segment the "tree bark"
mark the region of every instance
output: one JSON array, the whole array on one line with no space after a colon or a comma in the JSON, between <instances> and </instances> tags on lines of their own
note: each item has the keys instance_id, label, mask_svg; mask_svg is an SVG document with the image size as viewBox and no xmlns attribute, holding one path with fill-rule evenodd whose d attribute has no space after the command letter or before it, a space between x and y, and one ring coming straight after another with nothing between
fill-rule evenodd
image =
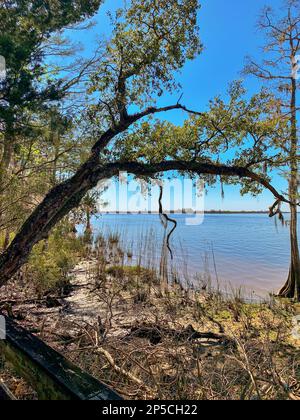
<instances>
[{"instance_id":1,"label":"tree bark","mask_svg":"<svg viewBox=\"0 0 300 420\"><path fill-rule=\"evenodd\" d=\"M6 139L4 142L4 148L3 153L0 164L0 188L2 189L6 176L11 160L12 156L12 146L13 145L9 144L9 140Z\"/></svg>"},{"instance_id":2,"label":"tree bark","mask_svg":"<svg viewBox=\"0 0 300 420\"><path fill-rule=\"evenodd\" d=\"M297 233L297 206L291 206L291 223L290 230L291 252L291 261L288 279L285 285L281 290L279 294L280 297L295 299L296 301L300 301L300 262L298 242Z\"/></svg>"},{"instance_id":3,"label":"tree bark","mask_svg":"<svg viewBox=\"0 0 300 420\"><path fill-rule=\"evenodd\" d=\"M91 211L89 206L87 204L86 211L86 232L90 233L92 231L91 222Z\"/></svg>"},{"instance_id":4,"label":"tree bark","mask_svg":"<svg viewBox=\"0 0 300 420\"><path fill-rule=\"evenodd\" d=\"M5 232L4 238L3 249L6 250L8 248L10 240L10 233L8 229L6 229Z\"/></svg>"},{"instance_id":5,"label":"tree bark","mask_svg":"<svg viewBox=\"0 0 300 420\"><path fill-rule=\"evenodd\" d=\"M290 152L290 156L291 160L290 167L289 194L291 216L290 229L291 259L289 274L288 279L285 285L281 290L279 294L281 297L290 298L300 301L300 261L297 226L298 218L297 210L298 190L298 178L299 174L297 154L298 150L297 117L296 99L297 85L297 81L292 78L291 93L291 129Z\"/></svg>"},{"instance_id":6,"label":"tree bark","mask_svg":"<svg viewBox=\"0 0 300 420\"><path fill-rule=\"evenodd\" d=\"M12 136L5 132L4 139L3 151L0 163L0 202L4 201L5 199L4 195L5 191L5 184L7 181L9 174L9 170L12 159L13 153L13 144L14 142ZM4 236L4 240L3 247L4 251L8 247L10 239L10 232L8 228L3 230ZM5 215L1 213L1 208L0 210L0 225L6 226Z\"/></svg>"}]
</instances>

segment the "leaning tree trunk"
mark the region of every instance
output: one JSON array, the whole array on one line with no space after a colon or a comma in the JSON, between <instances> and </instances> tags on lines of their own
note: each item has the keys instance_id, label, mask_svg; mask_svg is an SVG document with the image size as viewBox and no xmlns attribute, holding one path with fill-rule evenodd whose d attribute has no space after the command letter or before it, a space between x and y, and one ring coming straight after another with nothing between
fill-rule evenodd
<instances>
[{"instance_id":1,"label":"leaning tree trunk","mask_svg":"<svg viewBox=\"0 0 300 420\"><path fill-rule=\"evenodd\" d=\"M40 241L47 238L52 228L65 216L74 208L78 206L87 191L96 186L98 178L94 171L97 166L98 160L93 156L82 166L72 178L52 189L48 194L43 201L35 210L27 220L16 237L6 251L0 257L0 287L6 283L12 277L13 277L27 260L34 245Z\"/></svg>"},{"instance_id":2,"label":"leaning tree trunk","mask_svg":"<svg viewBox=\"0 0 300 420\"><path fill-rule=\"evenodd\" d=\"M134 162L118 162L104 165L100 163L97 155L93 154L78 170L73 177L52 189L27 220L6 251L0 255L0 287L7 283L9 279L15 275L25 262L26 263L33 246L42 240L47 238L52 228L65 216L74 208L78 206L85 195L88 191L95 187L100 180L108 179L116 175L120 172L127 171L138 176L153 176L156 174L169 171L188 171L189 173L231 176L242 178L248 178L260 184L272 192L278 201L286 202L286 200L276 189L263 178L252 172L247 168L198 162L172 161L166 161L155 164L145 164Z\"/></svg>"},{"instance_id":3,"label":"leaning tree trunk","mask_svg":"<svg viewBox=\"0 0 300 420\"><path fill-rule=\"evenodd\" d=\"M290 156L291 160L290 162L291 170L289 184L289 194L291 214L290 232L291 254L291 262L288 280L282 289L279 294L282 297L291 298L300 301L300 261L298 241L297 223L298 219L297 209L298 193L298 178L299 174L298 165L298 145L297 122L296 94L297 90L297 82L293 78L291 88L291 137Z\"/></svg>"},{"instance_id":4,"label":"leaning tree trunk","mask_svg":"<svg viewBox=\"0 0 300 420\"><path fill-rule=\"evenodd\" d=\"M104 164L99 160L99 155L112 139L124 132L133 124L147 116L176 109L188 110L178 103L176 105L160 108L151 107L140 113L124 116L119 124L103 133L93 147L91 155L88 159L77 171L73 177L53 188L27 220L5 252L0 255L0 287L7 283L27 261L30 253L35 244L47 238L52 228L74 208L78 206L87 192L96 186L100 180L111 178L121 172L127 171L135 175L149 176L168 171L185 171L192 172L198 175L203 174L222 176L231 176L250 179L258 183L272 192L277 201L282 202L287 201L266 179L251 171L246 167L232 166L192 161L188 162L182 161L165 161L155 164L144 164L136 162L119 162Z\"/></svg>"}]
</instances>

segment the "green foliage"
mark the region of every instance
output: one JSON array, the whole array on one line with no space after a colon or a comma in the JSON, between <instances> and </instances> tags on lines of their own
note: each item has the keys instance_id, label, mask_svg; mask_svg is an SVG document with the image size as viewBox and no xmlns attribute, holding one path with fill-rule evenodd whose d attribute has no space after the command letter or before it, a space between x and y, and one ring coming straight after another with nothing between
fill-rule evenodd
<instances>
[{"instance_id":1,"label":"green foliage","mask_svg":"<svg viewBox=\"0 0 300 420\"><path fill-rule=\"evenodd\" d=\"M62 94L61 89L62 81L48 77L44 84L45 76L48 72L47 64L45 63L46 45L50 42L50 38L53 33L60 31L66 27L80 22L87 17L92 16L100 6L101 0L88 1L84 0L61 0L35 1L19 0L15 1L3 0L0 9L0 55L5 57L7 69L7 78L0 83L1 96L6 101L0 104L0 119L2 119L15 130L12 125L17 123L21 129L20 118L24 118L24 111L37 109L46 102L60 99Z\"/></svg>"},{"instance_id":2,"label":"green foliage","mask_svg":"<svg viewBox=\"0 0 300 420\"><path fill-rule=\"evenodd\" d=\"M100 92L102 101L96 106L92 107L90 111L94 117L103 118L104 113L111 123L117 118L121 108L136 105L140 106L154 100L156 95L162 95L164 90L173 91L177 86L174 77L174 73L182 68L187 59L192 59L200 52L202 47L199 41L197 22L198 0L159 0L154 2L150 0L131 0L129 7L118 10L115 16L110 16L114 29L112 38L103 49L103 57L93 75L89 89L90 93Z\"/></svg>"},{"instance_id":3,"label":"green foliage","mask_svg":"<svg viewBox=\"0 0 300 420\"><path fill-rule=\"evenodd\" d=\"M62 171L65 176L74 170L81 161L80 153L72 153L74 145L79 146L78 140L70 137L73 127L69 113L62 113L62 107L57 103L67 95L68 87L68 75L55 72L51 66L49 55L66 55L70 50L60 43L63 30L79 23L93 15L98 9L103 0L59 0L35 1L19 0L15 1L3 0L0 7L0 55L4 57L6 62L6 77L0 80L0 230L5 229L16 232L34 208L41 200L49 189L59 181Z\"/></svg>"},{"instance_id":4,"label":"green foliage","mask_svg":"<svg viewBox=\"0 0 300 420\"><path fill-rule=\"evenodd\" d=\"M132 131L119 137L114 146L112 153L115 160L130 161L153 164L169 160L182 160L188 162L192 161L209 164L247 167L264 176L268 180L268 172L277 166L278 158L278 151L272 146L275 138L285 131L285 122L277 115L277 101L264 89L249 99L241 82L235 82L230 87L228 93L229 98L227 102L218 97L210 101L208 110L198 115L192 115L180 126L167 122L150 120L142 123L138 123ZM261 192L262 187L252 181L231 178L222 180L222 182L241 184L241 194L250 193L255 195ZM208 175L203 177L210 186L217 181L217 177Z\"/></svg>"},{"instance_id":5,"label":"green foliage","mask_svg":"<svg viewBox=\"0 0 300 420\"><path fill-rule=\"evenodd\" d=\"M66 288L69 283L69 273L74 267L82 250L82 242L74 236L70 227L67 223L56 228L47 241L44 241L35 246L27 266L27 274L30 280L33 284L40 297L48 292L58 292Z\"/></svg>"},{"instance_id":6,"label":"green foliage","mask_svg":"<svg viewBox=\"0 0 300 420\"><path fill-rule=\"evenodd\" d=\"M143 280L143 281L147 282L148 279L156 279L157 276L155 271L141 266L111 266L106 269L106 274L111 275L116 278L125 276L129 278L133 278L138 277L138 278Z\"/></svg>"}]
</instances>

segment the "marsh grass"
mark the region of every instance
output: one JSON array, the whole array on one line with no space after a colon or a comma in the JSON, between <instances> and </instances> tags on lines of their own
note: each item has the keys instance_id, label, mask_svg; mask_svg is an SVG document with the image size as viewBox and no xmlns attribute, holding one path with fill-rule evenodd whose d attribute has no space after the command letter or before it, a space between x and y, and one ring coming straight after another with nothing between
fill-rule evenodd
<instances>
[{"instance_id":1,"label":"marsh grass","mask_svg":"<svg viewBox=\"0 0 300 420\"><path fill-rule=\"evenodd\" d=\"M97 252L91 277L96 285L96 292L100 310L96 322L88 324L79 332L85 335L84 342L67 345L60 344L65 354L91 373L107 383L128 399L215 400L253 400L300 399L300 363L299 344L291 336L292 325L291 321L296 309L289 301L278 300L273 297L263 302L250 303L245 300L241 290L233 290L227 295L208 284L208 273L180 282L180 274L169 270L168 283L161 276L156 257L151 261L149 257L145 258L145 246L141 245L139 255L132 247L132 258L128 259L128 252L120 252L123 241L120 235L118 244L102 237L96 246ZM147 266L141 265L142 261L148 261ZM153 249L149 242L147 249Z\"/></svg>"}]
</instances>

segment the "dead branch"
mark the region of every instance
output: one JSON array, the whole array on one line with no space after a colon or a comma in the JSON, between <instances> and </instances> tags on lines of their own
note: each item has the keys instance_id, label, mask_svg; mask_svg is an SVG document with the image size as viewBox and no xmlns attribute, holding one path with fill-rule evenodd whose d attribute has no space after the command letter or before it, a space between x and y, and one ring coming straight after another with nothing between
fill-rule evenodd
<instances>
[{"instance_id":1,"label":"dead branch","mask_svg":"<svg viewBox=\"0 0 300 420\"><path fill-rule=\"evenodd\" d=\"M228 337L210 332L206 332L202 333L195 330L191 324L189 326L181 330L176 330L168 328L153 324L147 324L143 324L134 326L135 327L130 327L130 333L125 337L130 338L134 337L137 338L141 338L148 339L152 345L156 345L162 342L163 337L168 337L172 338L177 341L183 341L206 340L213 340L218 342L218 344L227 346L233 343ZM128 326L124 326L124 328L128 328Z\"/></svg>"}]
</instances>

